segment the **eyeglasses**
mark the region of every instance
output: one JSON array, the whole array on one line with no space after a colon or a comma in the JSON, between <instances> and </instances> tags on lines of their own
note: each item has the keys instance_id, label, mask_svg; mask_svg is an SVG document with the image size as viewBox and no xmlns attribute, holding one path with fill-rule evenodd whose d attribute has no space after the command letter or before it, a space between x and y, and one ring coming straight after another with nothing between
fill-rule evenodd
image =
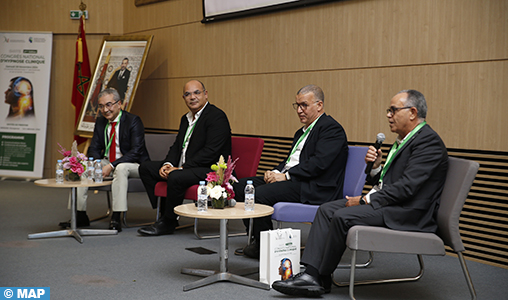
<instances>
[{"instance_id":1,"label":"eyeglasses","mask_svg":"<svg viewBox=\"0 0 508 300\"><path fill-rule=\"evenodd\" d=\"M110 108L121 100L118 100L114 102L109 102L104 105L99 104L98 107L100 110L104 110L104 108L112 109Z\"/></svg>"},{"instance_id":2,"label":"eyeglasses","mask_svg":"<svg viewBox=\"0 0 508 300\"><path fill-rule=\"evenodd\" d=\"M193 92L186 92L182 95L186 98L190 97L192 95L198 96L203 93L205 92L205 90L201 91L199 90L197 90Z\"/></svg>"},{"instance_id":3,"label":"eyeglasses","mask_svg":"<svg viewBox=\"0 0 508 300\"><path fill-rule=\"evenodd\" d=\"M298 110L298 108L302 108L300 109L305 110L311 105L304 102L302 103L293 103L292 105L295 110ZM312 103L311 104L319 102L320 101L315 101Z\"/></svg>"},{"instance_id":4,"label":"eyeglasses","mask_svg":"<svg viewBox=\"0 0 508 300\"><path fill-rule=\"evenodd\" d=\"M386 111L387 115L388 114L394 115L398 110L411 108L414 106L398 107L393 107L393 106L389 108Z\"/></svg>"}]
</instances>

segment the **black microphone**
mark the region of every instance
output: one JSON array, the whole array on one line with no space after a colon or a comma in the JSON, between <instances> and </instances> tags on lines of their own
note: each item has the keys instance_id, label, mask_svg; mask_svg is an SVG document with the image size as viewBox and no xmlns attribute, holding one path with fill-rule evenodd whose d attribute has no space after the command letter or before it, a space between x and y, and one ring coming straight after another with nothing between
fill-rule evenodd
<instances>
[{"instance_id":1,"label":"black microphone","mask_svg":"<svg viewBox=\"0 0 508 300\"><path fill-rule=\"evenodd\" d=\"M385 139L385 135L382 133L378 133L376 137L376 141L374 145L376 151L380 149L381 146ZM365 174L369 175L371 171L373 166L374 162L369 162L366 167L365 170Z\"/></svg>"}]
</instances>

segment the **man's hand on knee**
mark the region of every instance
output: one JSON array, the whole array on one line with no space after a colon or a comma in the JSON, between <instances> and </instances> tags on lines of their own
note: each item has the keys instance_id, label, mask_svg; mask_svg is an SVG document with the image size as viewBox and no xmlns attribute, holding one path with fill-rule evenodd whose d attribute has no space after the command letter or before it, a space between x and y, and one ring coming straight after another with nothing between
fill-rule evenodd
<instances>
[{"instance_id":1,"label":"man's hand on knee","mask_svg":"<svg viewBox=\"0 0 508 300\"><path fill-rule=\"evenodd\" d=\"M348 201L346 203L346 207L355 206L360 205L359 201L362 196L358 196L352 197L346 196L346 198Z\"/></svg>"},{"instance_id":2,"label":"man's hand on knee","mask_svg":"<svg viewBox=\"0 0 508 300\"><path fill-rule=\"evenodd\" d=\"M181 169L183 168L174 167L169 164L165 164L167 165L163 165L159 171L159 174L162 178L167 179L169 174L174 171L177 170Z\"/></svg>"},{"instance_id":3,"label":"man's hand on knee","mask_svg":"<svg viewBox=\"0 0 508 300\"><path fill-rule=\"evenodd\" d=\"M108 165L104 165L103 168L102 173L103 171L103 176L106 177L110 176L112 171L113 171L114 168L113 167L111 164L106 164Z\"/></svg>"},{"instance_id":4,"label":"man's hand on knee","mask_svg":"<svg viewBox=\"0 0 508 300\"><path fill-rule=\"evenodd\" d=\"M265 171L264 179L266 183L270 183L287 180L286 175L283 173L279 173L271 171L267 171L266 173Z\"/></svg>"}]
</instances>

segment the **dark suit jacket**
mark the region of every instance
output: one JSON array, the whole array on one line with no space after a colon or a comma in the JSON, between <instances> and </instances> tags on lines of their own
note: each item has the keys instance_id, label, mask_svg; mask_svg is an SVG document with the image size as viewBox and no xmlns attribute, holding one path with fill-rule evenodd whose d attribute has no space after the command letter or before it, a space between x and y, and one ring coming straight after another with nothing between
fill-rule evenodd
<instances>
[{"instance_id":1,"label":"dark suit jacket","mask_svg":"<svg viewBox=\"0 0 508 300\"><path fill-rule=\"evenodd\" d=\"M144 127L140 117L125 111L122 111L122 115L120 121L120 131L119 136L120 146L120 150L123 156L111 163L115 168L119 163L126 162L135 162L140 163L150 159L145 144L145 140ZM106 148L104 133L108 121L103 115L96 120L94 132L88 152L88 156L92 156L95 159L102 159L106 154L104 153Z\"/></svg>"},{"instance_id":2,"label":"dark suit jacket","mask_svg":"<svg viewBox=\"0 0 508 300\"><path fill-rule=\"evenodd\" d=\"M300 197L301 203L318 204L334 200L343 198L343 191L345 168L347 162L348 152L347 136L342 126L330 116L323 114L317 122L310 133L300 154L300 159L299 164L288 170L292 180L298 181L301 186ZM295 145L299 137L304 133L301 129L295 133L292 147ZM281 172L287 160L287 158L275 168Z\"/></svg>"},{"instance_id":3,"label":"dark suit jacket","mask_svg":"<svg viewBox=\"0 0 508 300\"><path fill-rule=\"evenodd\" d=\"M370 196L371 204L375 209L383 209L384 222L388 228L399 230L433 232L437 230L435 219L448 168L448 157L446 147L439 136L429 125L425 125L398 151L384 177L383 182L383 188ZM367 176L367 183L374 184L379 181L380 172L373 178Z\"/></svg>"},{"instance_id":4,"label":"dark suit jacket","mask_svg":"<svg viewBox=\"0 0 508 300\"><path fill-rule=\"evenodd\" d=\"M118 76L121 70L119 69L113 75L108 83L107 87L110 88L115 88L118 92L122 100L125 98L125 94L127 90L131 72L127 68L124 72L123 74L119 79Z\"/></svg>"},{"instance_id":5,"label":"dark suit jacket","mask_svg":"<svg viewBox=\"0 0 508 300\"><path fill-rule=\"evenodd\" d=\"M187 148L185 160L183 167L184 169L195 168L205 168L210 169L211 165L217 163L221 154L226 161L231 153L231 128L226 114L221 110L209 102L202 112L195 126ZM174 166L178 166L180 159L186 131L188 127L188 121L186 115L182 115L178 133L175 142L171 147L163 163L168 161Z\"/></svg>"}]
</instances>

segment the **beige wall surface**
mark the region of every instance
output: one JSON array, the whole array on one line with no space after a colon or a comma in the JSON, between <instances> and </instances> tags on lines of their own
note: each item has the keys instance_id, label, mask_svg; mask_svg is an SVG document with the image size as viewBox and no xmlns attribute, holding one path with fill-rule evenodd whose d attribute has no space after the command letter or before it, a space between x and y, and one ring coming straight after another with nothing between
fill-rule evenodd
<instances>
[{"instance_id":1,"label":"beige wall surface","mask_svg":"<svg viewBox=\"0 0 508 300\"><path fill-rule=\"evenodd\" d=\"M141 116L147 128L177 129L180 117L187 111L181 96L183 83L196 77L206 83L210 101L227 112L234 133L291 137L300 124L291 106L296 92L302 86L311 83L321 85L326 95L326 111L343 125L351 141L372 142L377 132L385 132L389 143L395 138L388 128L384 112L392 96L400 89L416 88L427 96L429 108L428 122L440 133L448 147L487 150L508 151L507 126L502 123L508 107L508 36L508 0L348 0L216 23L202 24L202 0L172 0L136 7L133 0L86 0L90 17L86 24L88 48L93 71L104 35L155 35L131 112ZM70 147L73 134L74 110L70 103L74 62L74 47L79 21L69 19L69 11L77 9L81 1L60 0L48 1L26 0L22 1L4 0L0 12L0 31L50 31L54 32L53 57L46 153L45 177L51 176L57 156L56 143Z\"/></svg>"},{"instance_id":2,"label":"beige wall surface","mask_svg":"<svg viewBox=\"0 0 508 300\"><path fill-rule=\"evenodd\" d=\"M0 31L48 31L53 32L53 42L52 69L49 101L47 134L45 154L44 177L54 177L54 162L62 156L57 152L58 143L70 150L73 139L74 127L74 108L71 103L75 58L75 46L79 25L79 20L70 20L70 10L79 10L80 1L60 0L45 1L27 0L20 1L14 0L2 0L2 9L0 9ZM87 43L92 73L95 67L99 51L104 35L121 35L123 31L123 0L85 0L89 14L89 18L86 22Z\"/></svg>"},{"instance_id":3,"label":"beige wall surface","mask_svg":"<svg viewBox=\"0 0 508 300\"><path fill-rule=\"evenodd\" d=\"M206 24L201 23L201 0L173 0L136 8L131 1L125 0L125 34L152 34L154 40L133 109L141 115L147 127L176 129L181 115L187 111L180 97L182 85L189 79L198 78L208 87L210 100L227 112L234 133L260 135L291 136L300 125L295 113L291 108L295 92L304 85L311 83L321 85L326 95L326 110L344 126L350 140L370 142L378 132L386 132L388 143L395 139L389 131L384 113L392 96L400 90L410 88L419 90L427 96L429 109L428 122L439 132L448 147L508 151L507 126L503 125L503 117L508 108L508 100L504 98L508 91L508 2L501 0L453 0L445 1L395 0L345 1L228 21Z\"/></svg>"}]
</instances>

